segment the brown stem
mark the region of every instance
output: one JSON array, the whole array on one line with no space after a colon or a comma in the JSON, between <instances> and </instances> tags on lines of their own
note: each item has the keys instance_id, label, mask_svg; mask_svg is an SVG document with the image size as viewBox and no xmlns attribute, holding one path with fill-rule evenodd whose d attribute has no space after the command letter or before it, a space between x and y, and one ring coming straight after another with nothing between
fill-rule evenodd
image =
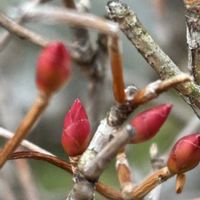
<instances>
[{"instance_id":1,"label":"brown stem","mask_svg":"<svg viewBox=\"0 0 200 200\"><path fill-rule=\"evenodd\" d=\"M111 61L112 74L113 80L113 88L114 96L117 102L120 103L124 103L125 99L125 95L124 88L125 90L123 75L123 71L122 56L120 48L119 39L118 37L110 37L108 43L109 52Z\"/></svg>"},{"instance_id":2,"label":"brown stem","mask_svg":"<svg viewBox=\"0 0 200 200\"><path fill-rule=\"evenodd\" d=\"M76 5L74 1L75 0L63 0L64 5L68 8L72 9L76 9Z\"/></svg>"},{"instance_id":3,"label":"brown stem","mask_svg":"<svg viewBox=\"0 0 200 200\"><path fill-rule=\"evenodd\" d=\"M30 110L20 124L17 129L14 136L9 140L6 143L4 147L0 153L0 168L2 167L8 158L8 157L20 144L24 137L26 137L26 136L33 126L38 118L39 118L41 114L47 106L49 101L50 96L45 94L40 93L36 99Z\"/></svg>"},{"instance_id":4,"label":"brown stem","mask_svg":"<svg viewBox=\"0 0 200 200\"><path fill-rule=\"evenodd\" d=\"M191 77L186 74L180 74L182 75L178 75L163 81L159 80L155 82L151 83L148 85L143 89L139 90L136 92L132 101L132 104L134 107L145 103L150 100L155 98L156 97L161 93L175 86L178 86L178 84L192 80L191 79Z\"/></svg>"},{"instance_id":5,"label":"brown stem","mask_svg":"<svg viewBox=\"0 0 200 200\"><path fill-rule=\"evenodd\" d=\"M20 152L16 152L11 154L9 158L10 160L19 159L32 159L45 161L58 167L72 174L72 172L71 165L65 161L57 157L33 151L22 151ZM123 199L120 193L109 186L106 185L100 182L97 182L96 185L96 190L105 197L109 199L116 200L123 200Z\"/></svg>"},{"instance_id":6,"label":"brown stem","mask_svg":"<svg viewBox=\"0 0 200 200\"><path fill-rule=\"evenodd\" d=\"M155 188L155 187L168 179L174 175L172 174L171 174L167 167L165 167L155 172L140 184L133 189L131 195L132 193L132 198L137 199L141 199L145 197L149 192Z\"/></svg>"},{"instance_id":7,"label":"brown stem","mask_svg":"<svg viewBox=\"0 0 200 200\"><path fill-rule=\"evenodd\" d=\"M178 194L182 192L186 181L186 175L184 174L178 174L176 178L176 193L178 193Z\"/></svg>"},{"instance_id":8,"label":"brown stem","mask_svg":"<svg viewBox=\"0 0 200 200\"><path fill-rule=\"evenodd\" d=\"M116 168L119 182L121 187L122 195L125 199L130 199L131 197L130 193L132 190L133 189L132 174L128 161L126 155L125 150L124 148L121 152L120 151L116 157Z\"/></svg>"}]
</instances>

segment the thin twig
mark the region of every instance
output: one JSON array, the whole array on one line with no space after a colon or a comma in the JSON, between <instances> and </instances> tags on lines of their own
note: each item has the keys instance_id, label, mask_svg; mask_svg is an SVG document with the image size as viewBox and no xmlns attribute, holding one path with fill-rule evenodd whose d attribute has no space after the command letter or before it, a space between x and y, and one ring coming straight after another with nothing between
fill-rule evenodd
<instances>
[{"instance_id":1,"label":"thin twig","mask_svg":"<svg viewBox=\"0 0 200 200\"><path fill-rule=\"evenodd\" d=\"M139 106L137 105L143 104L150 100L155 98L161 93L169 89L170 88L176 87L185 82L187 82L191 80L191 78L189 75L185 74L183 74L175 76L163 81L159 80L151 83L148 85L143 89L136 92L132 101L132 105L135 106Z\"/></svg>"},{"instance_id":2,"label":"thin twig","mask_svg":"<svg viewBox=\"0 0 200 200\"><path fill-rule=\"evenodd\" d=\"M38 118L39 118L41 114L47 106L50 98L50 95L48 95L43 93L39 93L39 94L30 110L20 124L17 129L15 134L11 139L7 141L4 147L0 152L0 168L3 166L6 161L8 157L20 144L23 139L29 132L35 123Z\"/></svg>"},{"instance_id":3,"label":"thin twig","mask_svg":"<svg viewBox=\"0 0 200 200\"><path fill-rule=\"evenodd\" d=\"M117 36L119 32L119 28L117 24L117 23L107 20L106 20L94 15L86 13L76 12L73 10L56 7L46 6L44 8L42 7L34 7L28 14L27 12L26 19L29 20L37 20L40 22L45 22L51 21L61 23L66 23L75 26L87 28L91 28L99 31L102 33L113 36Z\"/></svg>"},{"instance_id":4,"label":"thin twig","mask_svg":"<svg viewBox=\"0 0 200 200\"><path fill-rule=\"evenodd\" d=\"M132 198L135 199L141 199L143 198L151 191L157 186L167 180L173 176L174 175L170 173L167 167L165 167L155 172L145 180L133 189L132 194Z\"/></svg>"},{"instance_id":5,"label":"thin twig","mask_svg":"<svg viewBox=\"0 0 200 200\"><path fill-rule=\"evenodd\" d=\"M19 152L16 152L11 154L9 158L10 160L21 159L31 159L45 161L58 167L72 174L72 172L71 165L65 161L61 159L54 156L45 154L43 153L31 151L23 151ZM102 184L104 183L99 182L97 183L96 184L96 190L105 197L109 199L118 200L122 200L121 194L120 193L109 186Z\"/></svg>"},{"instance_id":6,"label":"thin twig","mask_svg":"<svg viewBox=\"0 0 200 200\"><path fill-rule=\"evenodd\" d=\"M115 99L118 103L124 103L125 99L125 93L124 91L125 87L123 75L123 71L122 56L120 42L119 37L109 37L108 46L110 56L112 72L113 84L113 91Z\"/></svg>"},{"instance_id":7,"label":"thin twig","mask_svg":"<svg viewBox=\"0 0 200 200\"><path fill-rule=\"evenodd\" d=\"M33 32L28 30L29 29L24 28L21 26L1 13L0 14L0 25L2 26L10 32L16 35L22 39L25 39L37 45L42 47L46 46L49 42L49 40Z\"/></svg>"},{"instance_id":8,"label":"thin twig","mask_svg":"<svg viewBox=\"0 0 200 200\"><path fill-rule=\"evenodd\" d=\"M19 5L20 14L15 21L18 25L19 24L23 23L24 19L24 16L25 18L27 11L28 13L30 9L35 6L42 3L46 3L47 1L51 1L49 0L34 0L34 1L23 3L20 7ZM10 32L6 32L2 34L0 38L0 50L1 52L9 41L12 35ZM24 8L22 13L21 11L22 7Z\"/></svg>"}]
</instances>

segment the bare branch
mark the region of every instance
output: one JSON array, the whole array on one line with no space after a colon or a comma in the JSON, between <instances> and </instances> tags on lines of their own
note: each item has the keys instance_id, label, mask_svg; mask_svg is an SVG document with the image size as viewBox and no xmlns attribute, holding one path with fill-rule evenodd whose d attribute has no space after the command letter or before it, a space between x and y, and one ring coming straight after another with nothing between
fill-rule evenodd
<instances>
[{"instance_id":1,"label":"bare branch","mask_svg":"<svg viewBox=\"0 0 200 200\"><path fill-rule=\"evenodd\" d=\"M100 152L96 157L87 167L83 166L83 163L80 162L79 165L79 169L81 172L87 179L92 180L97 180L100 175L103 171L107 165L116 154L117 154L118 150L122 147L133 137L134 131L130 125L128 125L124 128L123 128L117 132L115 138L110 141Z\"/></svg>"},{"instance_id":2,"label":"bare branch","mask_svg":"<svg viewBox=\"0 0 200 200\"><path fill-rule=\"evenodd\" d=\"M150 65L157 73L162 79L167 79L173 76L178 75L182 73L173 61L165 54L148 33L134 13L127 5L119 0L110 0L107 5L107 11L110 17L114 20L119 23L121 29L132 43L138 50ZM176 88L181 94L184 98L187 103L192 106L199 118L200 116L200 88L192 81L185 83L179 84Z\"/></svg>"},{"instance_id":3,"label":"bare branch","mask_svg":"<svg viewBox=\"0 0 200 200\"><path fill-rule=\"evenodd\" d=\"M120 103L124 103L125 99L125 93L124 91L125 87L123 75L123 71L122 56L121 50L120 41L118 37L109 37L108 45L111 62L112 73L113 83L113 90L114 96L117 102Z\"/></svg>"},{"instance_id":4,"label":"bare branch","mask_svg":"<svg viewBox=\"0 0 200 200\"><path fill-rule=\"evenodd\" d=\"M33 159L38 160L45 161L58 167L72 174L72 172L71 165L65 161L61 159L54 156L45 154L43 153L31 151L23 151L19 152L16 152L11 154L9 158L10 159L12 160L17 159ZM98 182L96 184L96 190L105 197L109 199L116 200L122 200L121 194L120 193L109 186L102 184L104 183Z\"/></svg>"},{"instance_id":5,"label":"bare branch","mask_svg":"<svg viewBox=\"0 0 200 200\"><path fill-rule=\"evenodd\" d=\"M20 16L18 16L16 20L15 20L17 24L21 24L24 20L24 18L27 12L29 12L30 9L38 4L45 3L50 0L35 0L33 1L24 3L20 6L19 7L20 12ZM6 32L2 34L0 38L0 51L2 51L10 39L12 35L10 32ZM21 11L23 7L23 14Z\"/></svg>"},{"instance_id":6,"label":"bare branch","mask_svg":"<svg viewBox=\"0 0 200 200\"><path fill-rule=\"evenodd\" d=\"M132 105L135 106L137 106L145 103L150 100L155 98L161 93L169 89L180 85L181 84L182 84L191 80L191 77L186 74L181 73L183 74L175 76L163 81L159 80L151 83L148 85L143 89L139 90L136 92L132 101Z\"/></svg>"},{"instance_id":7,"label":"bare branch","mask_svg":"<svg viewBox=\"0 0 200 200\"><path fill-rule=\"evenodd\" d=\"M28 14L27 12L26 19L29 20L37 20L40 22L45 22L51 21L61 23L66 23L75 26L87 28L91 28L99 31L105 34L107 34L113 36L117 36L119 32L119 28L117 24L111 21L107 20L105 20L97 16L91 14L78 12L69 9L67 10L62 8L46 6L44 8L42 7L34 7Z\"/></svg>"},{"instance_id":8,"label":"bare branch","mask_svg":"<svg viewBox=\"0 0 200 200\"><path fill-rule=\"evenodd\" d=\"M132 198L135 199L141 199L143 198L151 191L157 186L167 180L173 176L174 175L170 173L167 167L165 167L155 172L145 180L133 189L132 194Z\"/></svg>"},{"instance_id":9,"label":"bare branch","mask_svg":"<svg viewBox=\"0 0 200 200\"><path fill-rule=\"evenodd\" d=\"M200 6L199 1L194 0L192 1L185 0L184 3L185 3L186 11L186 22L187 34L188 54L188 66L191 70L194 77L195 82L199 85L200 83L200 24L200 16L199 12L200 10Z\"/></svg>"},{"instance_id":10,"label":"bare branch","mask_svg":"<svg viewBox=\"0 0 200 200\"><path fill-rule=\"evenodd\" d=\"M106 145L97 155L96 157L91 160L91 162L88 162L88 160L83 159L81 159L78 166L79 172L75 180L75 183L72 189L67 198L67 200L92 200L93 198L94 184L98 179L100 175L111 160L117 153L119 149L125 145L130 139L133 135L133 130L131 126L127 125L126 127L120 130L118 130L114 138L108 143Z\"/></svg>"},{"instance_id":11,"label":"bare branch","mask_svg":"<svg viewBox=\"0 0 200 200\"><path fill-rule=\"evenodd\" d=\"M1 13L0 14L0 25L2 26L10 32L16 35L22 39L25 39L37 45L42 47L46 46L49 42L50 41L33 32L28 30L29 29L24 28L13 21Z\"/></svg>"}]
</instances>

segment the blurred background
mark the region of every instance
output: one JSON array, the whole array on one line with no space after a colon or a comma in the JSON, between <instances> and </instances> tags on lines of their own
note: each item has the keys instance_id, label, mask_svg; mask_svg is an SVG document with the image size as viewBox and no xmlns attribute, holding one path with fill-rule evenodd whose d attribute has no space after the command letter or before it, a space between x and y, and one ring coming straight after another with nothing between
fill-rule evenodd
<instances>
[{"instance_id":1,"label":"blurred background","mask_svg":"<svg viewBox=\"0 0 200 200\"><path fill-rule=\"evenodd\" d=\"M37 46L13 36L5 48L0 49L0 126L14 132L18 124L32 104L37 94L35 83L35 68L37 56L40 50ZM0 172L0 200L37 200L42 199L55 200L64 200L72 185L71 175L62 170L42 161L27 161L9 161ZM182 70L186 71L187 61L187 53L184 12L184 7L181 0L142 0L138 1L128 0L124 0L134 11L153 37L162 48ZM170 90L155 100L136 110L136 113L159 103L171 103L174 105L173 110L165 124L153 139L143 144L128 146L127 152L130 163L133 170L135 183L138 183L146 177L152 170L150 162L149 148L152 143L158 144L160 154L165 154L172 144L176 137L189 131L195 132L199 129L198 120L191 109L174 90ZM62 148L60 140L62 131L64 117L75 98L79 97L89 111L90 107L90 101L88 101L88 81L79 66L73 63L73 74L68 85L55 95L49 106L41 118L28 137L28 140L44 148L67 161L68 159ZM123 53L124 69L126 84L134 84L141 89L147 84L158 79L157 75L145 61L123 34L121 34L123 45ZM200 196L200 184L199 175L200 169L198 167L187 174L187 180L185 188L182 194L178 195L175 194L175 179L173 178L163 184L161 196L160 200L173 199L193 199ZM69 26L61 24L43 24L36 22L25 22L24 26L48 38L57 40L70 41L70 35ZM98 118L103 118L114 101L112 94L111 76L109 70L108 71L104 96ZM0 11L11 17L15 17L19 6L23 4L26 0L0 0ZM113 161L102 175L100 180L118 189L119 187ZM92 3L91 12L102 17L105 13L106 0L95 0L90 3ZM63 6L61 0L48 2L49 5ZM95 38L97 33L91 30L91 37ZM0 27L0 39L5 30ZM5 140L0 137L0 145L4 144ZM99 200L104 198L97 195ZM25 184L28 179L29 185Z\"/></svg>"}]
</instances>

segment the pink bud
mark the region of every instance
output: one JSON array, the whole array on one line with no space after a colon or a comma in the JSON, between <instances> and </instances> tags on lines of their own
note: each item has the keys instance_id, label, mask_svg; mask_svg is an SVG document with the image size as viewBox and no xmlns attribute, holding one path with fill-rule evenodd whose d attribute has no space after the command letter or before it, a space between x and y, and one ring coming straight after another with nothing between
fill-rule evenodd
<instances>
[{"instance_id":1,"label":"pink bud","mask_svg":"<svg viewBox=\"0 0 200 200\"><path fill-rule=\"evenodd\" d=\"M140 113L131 121L132 126L134 127L136 131L135 134L132 139L131 143L138 143L143 142L152 138L159 130L167 118L171 110L172 106L171 104L161 104L163 105L159 105Z\"/></svg>"},{"instance_id":2,"label":"pink bud","mask_svg":"<svg viewBox=\"0 0 200 200\"><path fill-rule=\"evenodd\" d=\"M38 58L37 64L36 75L36 82L38 89L47 93L50 93L55 91L60 88L69 77L71 70L71 59L68 50L67 50L62 42L52 42L54 43L50 43L47 47L42 50Z\"/></svg>"},{"instance_id":3,"label":"pink bud","mask_svg":"<svg viewBox=\"0 0 200 200\"><path fill-rule=\"evenodd\" d=\"M194 134L186 136L178 140L172 149L167 162L167 165L170 171L177 174L183 173L189 170L190 170L198 165L200 160L200 133L196 133L198 134Z\"/></svg>"},{"instance_id":4,"label":"pink bud","mask_svg":"<svg viewBox=\"0 0 200 200\"><path fill-rule=\"evenodd\" d=\"M64 127L62 135L62 144L64 149L68 154L70 156L77 156L82 154L86 149L89 143L90 137L90 124L85 110L79 99L76 99L73 104L68 113L66 114L64 122Z\"/></svg>"}]
</instances>

